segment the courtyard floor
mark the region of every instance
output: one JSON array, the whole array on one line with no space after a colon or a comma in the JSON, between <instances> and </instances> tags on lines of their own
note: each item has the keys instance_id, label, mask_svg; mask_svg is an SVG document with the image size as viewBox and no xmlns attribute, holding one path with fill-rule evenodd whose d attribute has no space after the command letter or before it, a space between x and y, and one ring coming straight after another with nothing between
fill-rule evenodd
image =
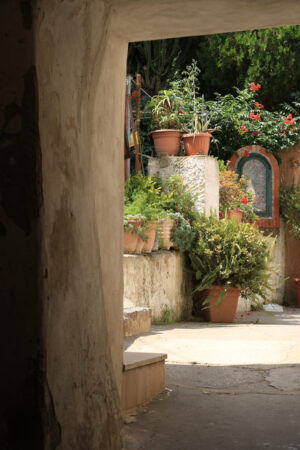
<instances>
[{"instance_id":1,"label":"courtyard floor","mask_svg":"<svg viewBox=\"0 0 300 450\"><path fill-rule=\"evenodd\" d=\"M153 326L151 333L125 339L125 349L130 351L155 352L167 353L166 370L166 390L154 400L126 417L126 436L124 449L129 450L236 450L273 449L300 450L300 309L285 308L283 313L271 315L262 311L240 314L233 324L211 324L203 322L178 323L171 325Z\"/></svg>"}]
</instances>

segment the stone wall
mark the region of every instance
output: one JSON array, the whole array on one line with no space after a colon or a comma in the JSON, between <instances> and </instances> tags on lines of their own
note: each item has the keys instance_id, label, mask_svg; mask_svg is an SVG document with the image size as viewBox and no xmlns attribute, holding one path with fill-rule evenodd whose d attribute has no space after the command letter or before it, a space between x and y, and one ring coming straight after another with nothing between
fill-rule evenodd
<instances>
[{"instance_id":1,"label":"stone wall","mask_svg":"<svg viewBox=\"0 0 300 450\"><path fill-rule=\"evenodd\" d=\"M149 254L135 255L124 254L124 263L123 267L124 273L124 304L131 306L149 307L152 311L152 321L163 321L163 311L169 311L167 314L169 321L175 321L186 320L191 316L192 306L192 285L190 275L184 270L184 261L182 256L179 252L171 251L160 251Z\"/></svg>"},{"instance_id":2,"label":"stone wall","mask_svg":"<svg viewBox=\"0 0 300 450\"><path fill-rule=\"evenodd\" d=\"M218 214L219 208L219 170L217 161L213 158L208 156L189 156L187 157L170 157L150 158L148 165L148 173L152 176L160 176L165 183L170 175L181 175L184 183L196 196L196 210L200 212L205 212L208 216L212 210Z\"/></svg>"}]
</instances>

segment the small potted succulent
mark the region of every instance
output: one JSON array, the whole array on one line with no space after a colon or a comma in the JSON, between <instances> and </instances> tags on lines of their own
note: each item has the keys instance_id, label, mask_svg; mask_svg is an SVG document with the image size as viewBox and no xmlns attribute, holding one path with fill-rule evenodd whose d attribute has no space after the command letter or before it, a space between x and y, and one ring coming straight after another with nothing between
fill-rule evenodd
<instances>
[{"instance_id":1,"label":"small potted succulent","mask_svg":"<svg viewBox=\"0 0 300 450\"><path fill-rule=\"evenodd\" d=\"M156 152L160 155L164 155L173 156L179 154L181 136L183 134L180 116L183 112L180 106L180 99L172 89L160 91L157 95L153 96L148 106L152 111L152 128L155 130L151 133L154 143Z\"/></svg>"}]
</instances>

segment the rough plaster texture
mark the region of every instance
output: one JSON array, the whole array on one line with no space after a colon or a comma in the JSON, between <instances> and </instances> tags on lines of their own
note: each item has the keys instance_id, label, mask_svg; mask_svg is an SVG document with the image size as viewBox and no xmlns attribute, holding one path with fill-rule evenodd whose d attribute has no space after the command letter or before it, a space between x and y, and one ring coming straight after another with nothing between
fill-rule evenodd
<instances>
[{"instance_id":1,"label":"rough plaster texture","mask_svg":"<svg viewBox=\"0 0 300 450\"><path fill-rule=\"evenodd\" d=\"M136 306L145 306L151 308L152 314L152 320L162 321L163 317L163 309L167 307L170 312L168 319L174 321L185 319L190 316L192 307L192 287L189 275L184 270L183 258L179 252L158 251L148 255L124 255L124 298Z\"/></svg>"},{"instance_id":2,"label":"rough plaster texture","mask_svg":"<svg viewBox=\"0 0 300 450\"><path fill-rule=\"evenodd\" d=\"M5 47L2 60L6 68L11 68L2 85L1 109L15 98L18 106L23 90L22 78L33 58L37 68L39 107L39 124L43 165L42 169L44 202L42 218L42 235L33 227L33 240L7 241L12 248L10 264L14 267L19 256L15 249L17 242L22 246L22 254L37 261L37 240L42 244L43 260L39 270L43 277L42 295L43 315L36 309L35 295L39 278L34 270L14 273L13 293L9 298L16 314L29 318L28 325L16 329L15 335L27 354L37 347L28 345L36 318L43 323L43 377L46 404L43 408L45 420L45 448L76 449L120 449L120 408L119 393L121 385L122 355L121 349L122 325L122 212L123 119L127 42L139 40L203 34L299 23L299 1L295 0L252 1L251 8L245 7L245 0L186 1L172 0L145 2L137 0L99 0L31 1L3 0L0 7L1 31L12 26L14 39L0 41ZM31 153L24 153L22 164L28 180L24 187L25 193L31 184L32 198L35 193L36 176L27 164L35 161ZM23 285L24 273L28 273L27 288L23 290L26 314L14 290ZM19 133L18 145L27 144L33 129L29 123L29 134ZM14 118L8 129L23 131L19 116ZM8 329L16 327L16 316L4 314ZM24 30L31 26L31 9L34 17L33 43ZM29 415L26 409L18 412L16 418L37 414L38 408L34 407ZM27 369L17 363L19 379L26 379ZM21 215L21 221L30 223L36 213ZM36 104L32 89L26 97L30 104ZM24 202L20 196L17 211L24 210ZM35 395L30 388L25 395L31 400ZM12 433L18 436L18 428L12 425ZM6 166L5 174L11 174L11 166ZM33 364L31 374L37 373Z\"/></svg>"},{"instance_id":3,"label":"rough plaster texture","mask_svg":"<svg viewBox=\"0 0 300 450\"><path fill-rule=\"evenodd\" d=\"M133 307L129 308L124 308L123 313L123 328L124 336L131 336L138 335L144 333L149 332L151 328L151 309L144 307Z\"/></svg>"},{"instance_id":4,"label":"rough plaster texture","mask_svg":"<svg viewBox=\"0 0 300 450\"><path fill-rule=\"evenodd\" d=\"M148 173L152 176L160 176L164 182L166 181L170 175L181 175L184 183L196 196L195 209L200 212L205 212L208 216L211 211L219 212L219 171L217 161L213 158L206 156L190 156L188 157L172 157L150 158L148 165Z\"/></svg>"},{"instance_id":5,"label":"rough plaster texture","mask_svg":"<svg viewBox=\"0 0 300 450\"><path fill-rule=\"evenodd\" d=\"M123 139L122 126L123 121L126 57L126 42L111 33L111 14L109 5L103 1L79 1L54 3L40 0L36 24L36 50L39 90L41 144L43 149L43 189L44 193L43 228L43 269L47 274L43 285L44 307L44 342L46 350L45 366L49 397L47 407L55 418L47 422L45 449L108 449L121 447L121 435L120 397L122 366L122 250Z\"/></svg>"},{"instance_id":6,"label":"rough plaster texture","mask_svg":"<svg viewBox=\"0 0 300 450\"><path fill-rule=\"evenodd\" d=\"M285 284L286 296L289 301L296 304L296 300L297 296L293 278L300 278L300 237L296 238L291 231L290 226L286 225L286 233L285 237L286 241L285 264L286 268L285 276L288 278ZM281 155L282 163L280 167L280 175L286 185L290 186L294 182L296 186L300 186L300 140L295 146L282 152Z\"/></svg>"}]
</instances>

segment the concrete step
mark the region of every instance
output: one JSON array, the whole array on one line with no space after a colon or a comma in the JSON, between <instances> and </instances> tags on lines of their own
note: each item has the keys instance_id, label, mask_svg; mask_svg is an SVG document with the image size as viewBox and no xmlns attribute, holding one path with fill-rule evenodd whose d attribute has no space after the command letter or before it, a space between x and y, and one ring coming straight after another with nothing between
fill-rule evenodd
<instances>
[{"instance_id":1,"label":"concrete step","mask_svg":"<svg viewBox=\"0 0 300 450\"><path fill-rule=\"evenodd\" d=\"M124 308L123 313L123 333L125 337L138 335L144 333L150 332L151 326L151 309L147 307L136 307L135 306L128 308Z\"/></svg>"},{"instance_id":2,"label":"concrete step","mask_svg":"<svg viewBox=\"0 0 300 450\"><path fill-rule=\"evenodd\" d=\"M165 361L167 354L134 352L125 351L123 355L123 369L122 392L122 410L126 413L140 405L151 400L165 389Z\"/></svg>"}]
</instances>

